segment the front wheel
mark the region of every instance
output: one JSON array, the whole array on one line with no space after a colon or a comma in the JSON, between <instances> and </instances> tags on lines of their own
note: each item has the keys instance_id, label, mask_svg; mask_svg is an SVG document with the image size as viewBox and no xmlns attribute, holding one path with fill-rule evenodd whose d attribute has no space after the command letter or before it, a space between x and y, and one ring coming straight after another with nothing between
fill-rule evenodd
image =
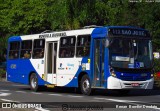
<instances>
[{"instance_id":1,"label":"front wheel","mask_svg":"<svg viewBox=\"0 0 160 111\"><path fill-rule=\"evenodd\" d=\"M31 90L36 91L38 91L38 79L35 73L33 73L30 77L30 86Z\"/></svg>"},{"instance_id":2,"label":"front wheel","mask_svg":"<svg viewBox=\"0 0 160 111\"><path fill-rule=\"evenodd\" d=\"M86 75L84 75L81 80L80 84L81 92L85 95L90 95L91 93L91 86L89 77Z\"/></svg>"}]
</instances>

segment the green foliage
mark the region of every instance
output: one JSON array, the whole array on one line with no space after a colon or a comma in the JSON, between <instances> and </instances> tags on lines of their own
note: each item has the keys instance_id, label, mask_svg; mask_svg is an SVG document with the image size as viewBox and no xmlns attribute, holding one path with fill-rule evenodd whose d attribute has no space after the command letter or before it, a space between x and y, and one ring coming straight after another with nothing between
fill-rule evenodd
<instances>
[{"instance_id":1,"label":"green foliage","mask_svg":"<svg viewBox=\"0 0 160 111\"><path fill-rule=\"evenodd\" d=\"M154 68L155 72L160 72L160 59L154 59Z\"/></svg>"},{"instance_id":2,"label":"green foliage","mask_svg":"<svg viewBox=\"0 0 160 111\"><path fill-rule=\"evenodd\" d=\"M114 0L0 0L0 31L1 29L0 36L0 55L3 49L7 47L7 40L9 36L17 35L32 34L39 33L46 30L66 30L77 29L84 26L89 25L99 25L103 26L112 25L123 25L138 26L149 30L153 38L154 51L160 50L160 13L159 15L160 9L160 2L144 2L146 1L132 3L127 0L118 0L120 1Z\"/></svg>"},{"instance_id":3,"label":"green foliage","mask_svg":"<svg viewBox=\"0 0 160 111\"><path fill-rule=\"evenodd\" d=\"M0 79L5 76L6 72L5 70L0 68Z\"/></svg>"}]
</instances>

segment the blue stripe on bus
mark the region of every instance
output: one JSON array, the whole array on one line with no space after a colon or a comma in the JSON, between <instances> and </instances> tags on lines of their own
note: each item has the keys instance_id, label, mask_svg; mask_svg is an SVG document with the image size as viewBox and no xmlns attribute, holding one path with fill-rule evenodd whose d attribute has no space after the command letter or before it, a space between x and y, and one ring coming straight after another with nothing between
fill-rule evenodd
<instances>
[{"instance_id":1,"label":"blue stripe on bus","mask_svg":"<svg viewBox=\"0 0 160 111\"><path fill-rule=\"evenodd\" d=\"M7 72L8 70L7 74L11 76L7 78L9 81L21 83L25 84L29 84L29 75L31 72L36 73L36 74L38 78L38 85L50 84L42 79L34 68L32 64L29 59L20 59L18 60L8 60L7 64L7 66L8 64L7 69L8 67ZM16 65L15 67L11 67L14 65ZM23 66L22 64L23 62Z\"/></svg>"}]
</instances>

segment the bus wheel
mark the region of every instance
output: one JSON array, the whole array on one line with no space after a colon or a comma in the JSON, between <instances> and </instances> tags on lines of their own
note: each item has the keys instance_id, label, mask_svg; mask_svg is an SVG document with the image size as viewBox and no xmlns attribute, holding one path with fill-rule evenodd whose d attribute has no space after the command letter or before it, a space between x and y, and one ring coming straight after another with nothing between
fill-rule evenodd
<instances>
[{"instance_id":1,"label":"bus wheel","mask_svg":"<svg viewBox=\"0 0 160 111\"><path fill-rule=\"evenodd\" d=\"M85 95L90 95L91 93L91 86L89 78L87 75L84 75L81 80L80 84L81 92Z\"/></svg>"},{"instance_id":2,"label":"bus wheel","mask_svg":"<svg viewBox=\"0 0 160 111\"><path fill-rule=\"evenodd\" d=\"M37 77L35 73L33 73L32 75L31 73L30 80L30 84L31 90L36 91L38 91L38 81Z\"/></svg>"}]
</instances>

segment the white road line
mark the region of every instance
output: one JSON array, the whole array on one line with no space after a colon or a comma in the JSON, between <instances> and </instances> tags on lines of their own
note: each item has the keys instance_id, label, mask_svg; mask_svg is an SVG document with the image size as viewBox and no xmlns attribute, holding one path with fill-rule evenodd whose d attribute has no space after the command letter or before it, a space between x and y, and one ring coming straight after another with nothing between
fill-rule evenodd
<instances>
[{"instance_id":1,"label":"white road line","mask_svg":"<svg viewBox=\"0 0 160 111\"><path fill-rule=\"evenodd\" d=\"M23 93L27 93L24 91L16 91L14 92Z\"/></svg>"},{"instance_id":2,"label":"white road line","mask_svg":"<svg viewBox=\"0 0 160 111\"><path fill-rule=\"evenodd\" d=\"M2 101L9 102L15 102L19 103L19 101L15 101L6 99L1 99Z\"/></svg>"},{"instance_id":3,"label":"white road line","mask_svg":"<svg viewBox=\"0 0 160 111\"><path fill-rule=\"evenodd\" d=\"M26 85L11 85L14 86L28 86Z\"/></svg>"},{"instance_id":4,"label":"white road line","mask_svg":"<svg viewBox=\"0 0 160 111\"><path fill-rule=\"evenodd\" d=\"M59 96L63 96L60 94L49 94L47 95Z\"/></svg>"},{"instance_id":5,"label":"white road line","mask_svg":"<svg viewBox=\"0 0 160 111\"><path fill-rule=\"evenodd\" d=\"M51 111L46 109L41 108L35 108L36 110L34 111Z\"/></svg>"},{"instance_id":6,"label":"white road line","mask_svg":"<svg viewBox=\"0 0 160 111\"><path fill-rule=\"evenodd\" d=\"M31 93L36 94L43 94L41 93L35 92L31 92Z\"/></svg>"},{"instance_id":7,"label":"white road line","mask_svg":"<svg viewBox=\"0 0 160 111\"><path fill-rule=\"evenodd\" d=\"M9 90L5 90L1 89L0 91L11 91Z\"/></svg>"},{"instance_id":8,"label":"white road line","mask_svg":"<svg viewBox=\"0 0 160 111\"><path fill-rule=\"evenodd\" d=\"M89 101L96 102L101 102L103 101L95 100L91 100Z\"/></svg>"},{"instance_id":9,"label":"white road line","mask_svg":"<svg viewBox=\"0 0 160 111\"><path fill-rule=\"evenodd\" d=\"M79 98L77 97L81 98L85 96L78 96L68 95L68 97L72 97Z\"/></svg>"},{"instance_id":10,"label":"white road line","mask_svg":"<svg viewBox=\"0 0 160 111\"><path fill-rule=\"evenodd\" d=\"M8 93L0 92L0 96L8 96L12 94L10 93Z\"/></svg>"},{"instance_id":11,"label":"white road line","mask_svg":"<svg viewBox=\"0 0 160 111\"><path fill-rule=\"evenodd\" d=\"M107 98L99 98L95 97L92 99L96 99L103 100Z\"/></svg>"},{"instance_id":12,"label":"white road line","mask_svg":"<svg viewBox=\"0 0 160 111\"><path fill-rule=\"evenodd\" d=\"M147 102L140 101L136 101L126 100L114 99L100 98L95 98L93 99L103 100L107 100L116 102L120 102L128 104L137 105L141 105L141 104L144 105L145 105L146 102L147 104L149 105L151 105L147 103ZM156 109L160 110L160 108L153 107L150 109ZM140 103L140 104L135 103L137 102ZM152 105L153 105L153 104L152 103ZM156 105L156 104L155 103L155 105ZM146 106L147 106L148 105L146 105Z\"/></svg>"},{"instance_id":13,"label":"white road line","mask_svg":"<svg viewBox=\"0 0 160 111\"><path fill-rule=\"evenodd\" d=\"M113 99L104 99L107 100L118 102L122 102L126 103L130 102L128 103L133 102L138 102L143 103L140 101L135 101L125 100Z\"/></svg>"},{"instance_id":14,"label":"white road line","mask_svg":"<svg viewBox=\"0 0 160 111\"><path fill-rule=\"evenodd\" d=\"M140 101L134 101L126 100L114 99L101 98L97 98L95 97L94 99L102 100L106 100L118 102L140 102L143 103Z\"/></svg>"}]
</instances>

